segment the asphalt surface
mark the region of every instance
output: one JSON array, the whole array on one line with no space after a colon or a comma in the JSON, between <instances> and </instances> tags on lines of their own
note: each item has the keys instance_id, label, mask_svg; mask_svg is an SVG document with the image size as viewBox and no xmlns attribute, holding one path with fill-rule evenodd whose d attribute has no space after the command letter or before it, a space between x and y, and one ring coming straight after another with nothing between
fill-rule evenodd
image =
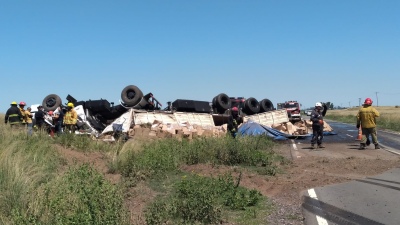
<instances>
[{"instance_id":1,"label":"asphalt surface","mask_svg":"<svg viewBox=\"0 0 400 225\"><path fill-rule=\"evenodd\" d=\"M302 193L302 208L305 219L305 224L310 225L330 225L334 224L347 225L372 225L376 224L395 225L400 225L400 188L400 168L396 168L379 175L362 179L354 180L349 182L321 187L316 187L308 190ZM326 137L330 143L354 142L358 134L357 128L352 125L337 122L327 121L337 134ZM382 150L396 154L400 154L400 133L378 130L378 140L382 147Z\"/></svg>"}]
</instances>

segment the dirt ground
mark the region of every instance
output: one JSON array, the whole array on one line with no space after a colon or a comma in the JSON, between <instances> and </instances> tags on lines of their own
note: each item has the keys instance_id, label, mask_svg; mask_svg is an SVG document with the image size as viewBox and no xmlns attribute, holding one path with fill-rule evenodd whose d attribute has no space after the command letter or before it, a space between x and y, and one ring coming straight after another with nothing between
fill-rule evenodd
<instances>
[{"instance_id":1,"label":"dirt ground","mask_svg":"<svg viewBox=\"0 0 400 225\"><path fill-rule=\"evenodd\" d=\"M349 181L353 179L358 179L382 173L392 168L400 167L400 156L394 154L381 149L376 151L371 147L365 150L357 150L358 142L343 144L335 143L326 145L326 148L314 150L310 149L308 142L296 141L289 141L279 145L276 151L292 161L283 167L282 172L273 177L260 175L254 173L249 171L242 171L242 176L241 185L251 189L255 189L261 192L263 195L268 196L275 205L275 212L266 218L266 224L293 224L291 225L303 224L303 217L301 211L301 193L310 188L322 186ZM83 153L68 149L59 148L60 153L64 155L67 165L75 163L89 163L93 165L107 177L112 183L117 183L120 179L120 175L108 174L107 163L108 158L100 153ZM126 204L129 208L132 221L136 221L136 224L144 224L144 217L142 212L146 204L150 203L157 194L148 187L141 184L131 189L130 195L126 200ZM233 167L220 166L216 167L201 164L201 165L186 166L181 169L199 174L212 176L230 171L233 175L238 174L237 168Z\"/></svg>"}]
</instances>

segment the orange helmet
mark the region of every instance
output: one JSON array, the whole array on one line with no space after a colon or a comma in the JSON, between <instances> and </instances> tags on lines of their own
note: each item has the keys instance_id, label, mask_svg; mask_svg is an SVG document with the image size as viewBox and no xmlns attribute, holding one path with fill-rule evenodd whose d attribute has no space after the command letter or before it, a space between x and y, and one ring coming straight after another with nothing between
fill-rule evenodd
<instances>
[{"instance_id":1,"label":"orange helmet","mask_svg":"<svg viewBox=\"0 0 400 225\"><path fill-rule=\"evenodd\" d=\"M26 103L22 101L18 104L21 106L25 106L26 104Z\"/></svg>"},{"instance_id":2,"label":"orange helmet","mask_svg":"<svg viewBox=\"0 0 400 225\"><path fill-rule=\"evenodd\" d=\"M366 98L364 104L368 105L372 105L373 102L371 98Z\"/></svg>"},{"instance_id":3,"label":"orange helmet","mask_svg":"<svg viewBox=\"0 0 400 225\"><path fill-rule=\"evenodd\" d=\"M238 108L237 107L233 107L232 110L234 112L238 112Z\"/></svg>"}]
</instances>

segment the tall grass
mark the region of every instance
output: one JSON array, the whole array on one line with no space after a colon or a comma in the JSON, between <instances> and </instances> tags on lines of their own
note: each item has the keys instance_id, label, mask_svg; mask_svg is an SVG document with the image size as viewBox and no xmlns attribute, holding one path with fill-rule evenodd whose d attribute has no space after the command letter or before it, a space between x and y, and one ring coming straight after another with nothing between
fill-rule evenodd
<instances>
[{"instance_id":1,"label":"tall grass","mask_svg":"<svg viewBox=\"0 0 400 225\"><path fill-rule=\"evenodd\" d=\"M375 107L380 113L380 117L377 118L377 128L387 129L395 131L400 131L400 107L385 107ZM356 124L357 121L356 116L358 112L359 108L349 108L351 109L337 110L329 110L326 115L325 118L333 120L352 124Z\"/></svg>"},{"instance_id":2,"label":"tall grass","mask_svg":"<svg viewBox=\"0 0 400 225\"><path fill-rule=\"evenodd\" d=\"M117 143L113 145L92 141L89 137L79 136L62 136L55 138L50 138L47 133L35 132L33 136L28 136L25 129L15 129L0 123L0 224L44 224L127 224L126 211L123 206L123 196L119 187L111 184L99 173L87 165L78 168L72 167L63 174L58 169L60 165L66 164L58 152L54 144L61 143L67 146L83 151L119 151L122 145Z\"/></svg>"},{"instance_id":3,"label":"tall grass","mask_svg":"<svg viewBox=\"0 0 400 225\"><path fill-rule=\"evenodd\" d=\"M264 174L274 175L276 172L276 166L274 162L281 162L286 160L281 156L275 154L273 150L274 144L272 140L264 136L252 137L242 137L234 139L228 136L224 138L203 138L190 141L186 140L181 141L174 139L167 139L151 142L144 145L142 151L122 151L113 166L126 177L134 177L138 179L144 179L156 176L162 176L169 172L178 171L180 166L204 163L209 163L215 165L231 165L252 166L264 168Z\"/></svg>"},{"instance_id":4,"label":"tall grass","mask_svg":"<svg viewBox=\"0 0 400 225\"><path fill-rule=\"evenodd\" d=\"M26 209L30 200L30 196L41 184L45 183L54 178L57 167L61 162L59 156L53 148L50 140L41 134L36 135L28 138L27 133L23 130L11 130L9 126L0 125L0 132L0 207L0 222L7 225L11 220L12 212L16 210Z\"/></svg>"}]
</instances>

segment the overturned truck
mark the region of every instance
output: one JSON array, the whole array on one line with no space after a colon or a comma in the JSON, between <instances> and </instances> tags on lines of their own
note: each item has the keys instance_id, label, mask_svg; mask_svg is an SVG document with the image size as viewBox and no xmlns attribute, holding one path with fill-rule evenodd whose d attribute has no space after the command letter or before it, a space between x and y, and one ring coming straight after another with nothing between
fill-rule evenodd
<instances>
[{"instance_id":1,"label":"overturned truck","mask_svg":"<svg viewBox=\"0 0 400 225\"><path fill-rule=\"evenodd\" d=\"M70 95L66 96L66 100L73 103L78 112L78 127L85 127L95 130L98 135L100 133L115 120L131 109L138 110L145 112L158 112L173 113L177 112L188 113L206 113L213 117L214 126L219 126L227 123L232 107L237 107L242 117L255 115L275 110L273 104L269 99L265 99L258 101L252 97L248 98L240 97L230 97L224 93L219 94L213 98L211 102L205 101L178 99L173 102L168 102L167 108L161 109L162 105L154 96L151 92L144 94L136 85L127 85L121 92L121 97L118 105L105 99L81 101L76 99ZM59 106L64 107L61 98L56 94L50 94L44 98L42 104L45 111L55 111Z\"/></svg>"}]
</instances>

